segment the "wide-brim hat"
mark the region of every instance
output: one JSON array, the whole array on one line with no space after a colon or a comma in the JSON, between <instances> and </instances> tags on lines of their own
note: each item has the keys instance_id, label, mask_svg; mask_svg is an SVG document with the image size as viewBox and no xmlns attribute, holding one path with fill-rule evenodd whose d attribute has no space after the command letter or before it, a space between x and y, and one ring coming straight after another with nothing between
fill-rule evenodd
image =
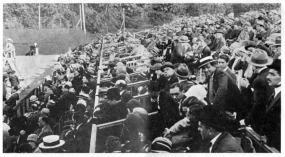
<instances>
[{"instance_id":1,"label":"wide-brim hat","mask_svg":"<svg viewBox=\"0 0 285 157\"><path fill-rule=\"evenodd\" d=\"M181 78L189 78L189 77L191 74L188 67L185 63L183 63L179 64L179 65L175 70L176 77L177 76Z\"/></svg>"},{"instance_id":2,"label":"wide-brim hat","mask_svg":"<svg viewBox=\"0 0 285 157\"><path fill-rule=\"evenodd\" d=\"M224 34L224 31L221 29L219 29L215 31L215 35L216 33L220 33Z\"/></svg>"},{"instance_id":3,"label":"wide-brim hat","mask_svg":"<svg viewBox=\"0 0 285 157\"><path fill-rule=\"evenodd\" d=\"M161 66L162 67L160 68L162 72L164 68L169 67L173 69L175 69L175 66L170 62L166 62Z\"/></svg>"},{"instance_id":4,"label":"wide-brim hat","mask_svg":"<svg viewBox=\"0 0 285 157\"><path fill-rule=\"evenodd\" d=\"M190 41L187 36L182 36L177 40L181 43L186 43Z\"/></svg>"},{"instance_id":5,"label":"wide-brim hat","mask_svg":"<svg viewBox=\"0 0 285 157\"><path fill-rule=\"evenodd\" d=\"M259 49L255 49L252 54L251 57L248 57L247 60L248 63L254 66L261 67L266 66L272 64L273 60L272 58L268 57L267 53L263 50Z\"/></svg>"},{"instance_id":6,"label":"wide-brim hat","mask_svg":"<svg viewBox=\"0 0 285 157\"><path fill-rule=\"evenodd\" d=\"M150 68L153 70L160 70L162 66L162 64L161 63L157 63L155 64Z\"/></svg>"},{"instance_id":7,"label":"wide-brim hat","mask_svg":"<svg viewBox=\"0 0 285 157\"><path fill-rule=\"evenodd\" d=\"M205 57L199 60L200 65L199 65L198 69L202 68L204 66L209 63L213 62L217 62L217 60L214 60L212 56L209 56Z\"/></svg>"},{"instance_id":8,"label":"wide-brim hat","mask_svg":"<svg viewBox=\"0 0 285 157\"><path fill-rule=\"evenodd\" d=\"M118 88L114 87L113 88L109 88L107 91L107 99L112 100L120 100L121 98L120 94L120 90Z\"/></svg>"},{"instance_id":9,"label":"wide-brim hat","mask_svg":"<svg viewBox=\"0 0 285 157\"><path fill-rule=\"evenodd\" d=\"M50 135L48 136L47 136L43 138L43 142L41 144L40 142L39 148L44 149L52 149L60 147L64 145L65 143L65 141L61 140L59 140L59 136L57 135Z\"/></svg>"},{"instance_id":10,"label":"wide-brim hat","mask_svg":"<svg viewBox=\"0 0 285 157\"><path fill-rule=\"evenodd\" d=\"M203 106L203 107L200 114L197 118L200 122L208 126L221 131L227 129L227 116L225 111L218 106L216 105L205 105L207 106Z\"/></svg>"}]
</instances>

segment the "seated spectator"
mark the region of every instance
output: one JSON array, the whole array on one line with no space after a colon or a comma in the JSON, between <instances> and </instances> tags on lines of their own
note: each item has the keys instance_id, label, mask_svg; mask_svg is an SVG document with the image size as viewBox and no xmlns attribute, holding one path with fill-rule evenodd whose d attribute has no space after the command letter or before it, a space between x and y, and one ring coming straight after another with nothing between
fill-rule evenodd
<instances>
[{"instance_id":1,"label":"seated spectator","mask_svg":"<svg viewBox=\"0 0 285 157\"><path fill-rule=\"evenodd\" d=\"M170 153L172 150L172 142L167 138L162 137L158 137L152 141L151 148L150 152L155 153Z\"/></svg>"},{"instance_id":2,"label":"seated spectator","mask_svg":"<svg viewBox=\"0 0 285 157\"><path fill-rule=\"evenodd\" d=\"M109 136L106 141L105 146L105 153L121 153L121 142L119 137L111 136Z\"/></svg>"},{"instance_id":3,"label":"seated spectator","mask_svg":"<svg viewBox=\"0 0 285 157\"><path fill-rule=\"evenodd\" d=\"M123 149L122 147L122 152L129 152L136 153L145 152L144 148L148 143L148 142L146 138L146 128L147 122L139 116L131 113L132 114L128 114L124 123L123 129L121 135L121 140L124 144Z\"/></svg>"},{"instance_id":4,"label":"seated spectator","mask_svg":"<svg viewBox=\"0 0 285 157\"><path fill-rule=\"evenodd\" d=\"M49 118L45 117L39 117L38 122L39 128L36 132L36 133L38 137L38 141L41 142L43 141L43 138L49 135L53 135L53 131L50 126L49 123L50 122Z\"/></svg>"},{"instance_id":5,"label":"seated spectator","mask_svg":"<svg viewBox=\"0 0 285 157\"><path fill-rule=\"evenodd\" d=\"M218 153L242 153L243 151L237 140L229 133L227 131L227 126L228 122L227 121L226 114L222 109L217 106L213 105L206 105L208 106L204 106L198 119L199 121L199 126L198 130L199 130L203 140L205 141L203 152ZM207 144L205 143L208 142Z\"/></svg>"},{"instance_id":6,"label":"seated spectator","mask_svg":"<svg viewBox=\"0 0 285 157\"><path fill-rule=\"evenodd\" d=\"M39 147L43 153L62 153L62 149L61 151L62 146L66 143L64 142L66 141L60 140L58 135L50 135L48 136L47 136L43 138L43 143L42 141L39 145Z\"/></svg>"},{"instance_id":7,"label":"seated spectator","mask_svg":"<svg viewBox=\"0 0 285 157\"><path fill-rule=\"evenodd\" d=\"M35 134L31 134L27 137L27 141L30 146L31 146L32 150L31 154L32 153L42 153L38 146L38 136Z\"/></svg>"},{"instance_id":8,"label":"seated spectator","mask_svg":"<svg viewBox=\"0 0 285 157\"><path fill-rule=\"evenodd\" d=\"M121 103L125 103L124 104L128 102L132 99L132 97L129 91L127 91L127 83L123 80L120 80L116 81L115 87L119 89L120 91L121 99Z\"/></svg>"}]
</instances>

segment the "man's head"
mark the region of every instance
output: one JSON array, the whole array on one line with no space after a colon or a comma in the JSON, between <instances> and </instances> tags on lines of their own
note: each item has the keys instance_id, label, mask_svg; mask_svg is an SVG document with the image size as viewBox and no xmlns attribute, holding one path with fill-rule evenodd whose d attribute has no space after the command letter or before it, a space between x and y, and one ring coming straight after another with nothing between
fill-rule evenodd
<instances>
[{"instance_id":1,"label":"man's head","mask_svg":"<svg viewBox=\"0 0 285 157\"><path fill-rule=\"evenodd\" d=\"M255 43L256 42L261 41L263 37L262 36L261 34L256 34L254 38Z\"/></svg>"},{"instance_id":2,"label":"man's head","mask_svg":"<svg viewBox=\"0 0 285 157\"><path fill-rule=\"evenodd\" d=\"M268 57L267 53L264 51L260 49L254 49L251 56L247 58L247 62L253 66L253 70L257 73L261 68L266 67L266 66L271 64L273 60L271 57Z\"/></svg>"},{"instance_id":3,"label":"man's head","mask_svg":"<svg viewBox=\"0 0 285 157\"><path fill-rule=\"evenodd\" d=\"M174 83L171 87L170 92L170 94L175 101L178 102L182 99L184 95L182 91L183 91L183 88L181 84L177 82L178 83Z\"/></svg>"},{"instance_id":4,"label":"man's head","mask_svg":"<svg viewBox=\"0 0 285 157\"><path fill-rule=\"evenodd\" d=\"M223 69L221 70L225 69L228 65L229 60L229 56L224 54L223 54L219 56L218 63L218 68Z\"/></svg>"},{"instance_id":5,"label":"man's head","mask_svg":"<svg viewBox=\"0 0 285 157\"><path fill-rule=\"evenodd\" d=\"M63 87L62 85L62 91L64 92L65 91L69 91L70 87L68 85L64 85Z\"/></svg>"},{"instance_id":6,"label":"man's head","mask_svg":"<svg viewBox=\"0 0 285 157\"><path fill-rule=\"evenodd\" d=\"M162 65L161 69L163 72L166 78L167 77L168 78L172 76L175 72L174 68L175 69L176 68L172 65L173 64L169 62L165 62L163 66Z\"/></svg>"},{"instance_id":7,"label":"man's head","mask_svg":"<svg viewBox=\"0 0 285 157\"><path fill-rule=\"evenodd\" d=\"M214 62L210 62L212 63L208 63L202 67L201 67L206 75L209 76L211 76L214 72L216 69L216 64L218 63Z\"/></svg>"},{"instance_id":8,"label":"man's head","mask_svg":"<svg viewBox=\"0 0 285 157\"><path fill-rule=\"evenodd\" d=\"M226 131L227 127L227 120L226 113L220 107L213 105L206 105L208 106L203 106L199 115L198 114L199 125L198 129L200 132L203 140L209 141L212 140L215 136L224 131Z\"/></svg>"},{"instance_id":9,"label":"man's head","mask_svg":"<svg viewBox=\"0 0 285 157\"><path fill-rule=\"evenodd\" d=\"M266 78L269 84L269 85L274 87L280 84L281 80L281 61L280 59L276 59L272 64L267 67L270 69L267 78Z\"/></svg>"},{"instance_id":10,"label":"man's head","mask_svg":"<svg viewBox=\"0 0 285 157\"><path fill-rule=\"evenodd\" d=\"M40 128L44 127L44 126L48 125L49 121L49 118L47 117L39 117L38 124Z\"/></svg>"}]
</instances>

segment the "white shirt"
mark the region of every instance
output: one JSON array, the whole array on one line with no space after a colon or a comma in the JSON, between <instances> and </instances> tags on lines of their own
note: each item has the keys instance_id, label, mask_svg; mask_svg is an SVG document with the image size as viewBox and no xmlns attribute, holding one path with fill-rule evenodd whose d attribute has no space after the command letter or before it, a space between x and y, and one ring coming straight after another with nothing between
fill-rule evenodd
<instances>
[{"instance_id":1,"label":"white shirt","mask_svg":"<svg viewBox=\"0 0 285 157\"><path fill-rule=\"evenodd\" d=\"M279 92L281 92L281 86L281 82L277 85L280 85L279 87L275 88L274 89L275 93L274 98L276 97Z\"/></svg>"},{"instance_id":2,"label":"white shirt","mask_svg":"<svg viewBox=\"0 0 285 157\"><path fill-rule=\"evenodd\" d=\"M222 70L225 72L226 72L226 71L228 68L228 66Z\"/></svg>"},{"instance_id":3,"label":"white shirt","mask_svg":"<svg viewBox=\"0 0 285 157\"><path fill-rule=\"evenodd\" d=\"M262 68L258 70L258 74L263 70L267 68L268 67L262 67Z\"/></svg>"},{"instance_id":4,"label":"white shirt","mask_svg":"<svg viewBox=\"0 0 285 157\"><path fill-rule=\"evenodd\" d=\"M125 90L124 90L120 92L120 95L122 95Z\"/></svg>"},{"instance_id":5,"label":"white shirt","mask_svg":"<svg viewBox=\"0 0 285 157\"><path fill-rule=\"evenodd\" d=\"M210 141L212 144L210 148L209 147L210 154L212 152L212 148L214 144L218 138L221 134L220 132L219 134Z\"/></svg>"}]
</instances>

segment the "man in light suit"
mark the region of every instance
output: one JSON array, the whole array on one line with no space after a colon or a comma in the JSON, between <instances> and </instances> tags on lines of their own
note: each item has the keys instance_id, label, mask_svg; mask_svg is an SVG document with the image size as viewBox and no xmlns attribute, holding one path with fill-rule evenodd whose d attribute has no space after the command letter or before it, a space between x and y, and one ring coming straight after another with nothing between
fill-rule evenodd
<instances>
[{"instance_id":1,"label":"man in light suit","mask_svg":"<svg viewBox=\"0 0 285 157\"><path fill-rule=\"evenodd\" d=\"M201 148L202 153L203 152L216 153L243 153L243 151L241 147L238 143L236 139L229 133L227 131L229 127L226 113L219 106L211 105L207 105L202 108L200 116L198 117L199 123L198 129L205 143Z\"/></svg>"},{"instance_id":2,"label":"man in light suit","mask_svg":"<svg viewBox=\"0 0 285 157\"><path fill-rule=\"evenodd\" d=\"M264 136L262 136L262 140L269 145L269 146L274 147L278 150L281 151L281 61L280 59L276 59L271 65L267 66L270 70L268 75L266 78L269 85L270 86L274 88L274 92L270 98L266 106L265 117L264 121L262 125Z\"/></svg>"},{"instance_id":3,"label":"man in light suit","mask_svg":"<svg viewBox=\"0 0 285 157\"><path fill-rule=\"evenodd\" d=\"M36 131L36 133L38 136L39 141L38 141L39 143L43 142L43 138L46 136L51 135L53 135L53 132L50 126L49 125L49 118L45 117L39 117L38 126L39 124L40 129Z\"/></svg>"}]
</instances>

